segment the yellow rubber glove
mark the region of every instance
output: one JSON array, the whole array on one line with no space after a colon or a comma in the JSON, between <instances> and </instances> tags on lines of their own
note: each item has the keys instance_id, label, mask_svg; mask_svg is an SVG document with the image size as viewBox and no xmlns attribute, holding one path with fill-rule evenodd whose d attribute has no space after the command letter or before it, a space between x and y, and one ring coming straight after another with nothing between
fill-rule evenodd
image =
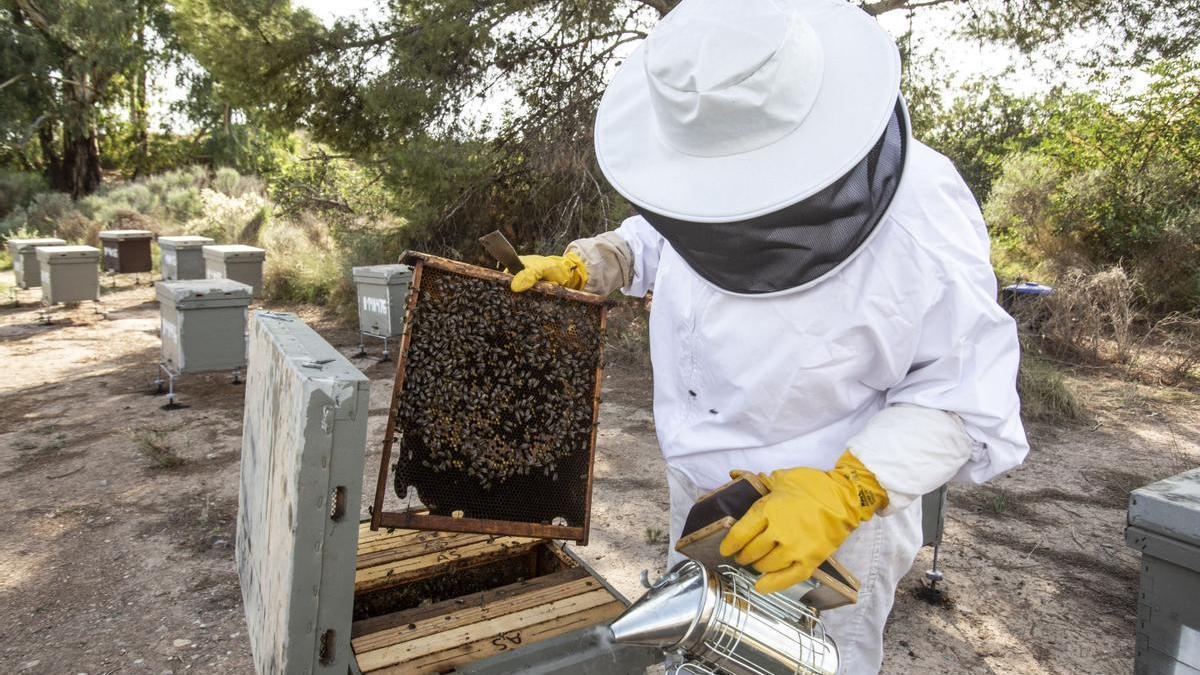
<instances>
[{"instance_id":1,"label":"yellow rubber glove","mask_svg":"<svg viewBox=\"0 0 1200 675\"><path fill-rule=\"evenodd\" d=\"M544 256L532 255L518 256L525 267L515 275L511 283L511 289L515 292L526 291L539 281L545 281L576 290L583 289L588 279L586 267L582 259L575 252L568 252L563 256Z\"/></svg>"},{"instance_id":2,"label":"yellow rubber glove","mask_svg":"<svg viewBox=\"0 0 1200 675\"><path fill-rule=\"evenodd\" d=\"M888 503L887 493L869 470L847 450L832 470L827 472L809 468L778 470L760 477L771 491L755 503L734 525L721 543L720 554L734 557L740 565L751 565L762 574L755 587L762 593L776 592L811 578L817 567L833 554L855 528Z\"/></svg>"}]
</instances>

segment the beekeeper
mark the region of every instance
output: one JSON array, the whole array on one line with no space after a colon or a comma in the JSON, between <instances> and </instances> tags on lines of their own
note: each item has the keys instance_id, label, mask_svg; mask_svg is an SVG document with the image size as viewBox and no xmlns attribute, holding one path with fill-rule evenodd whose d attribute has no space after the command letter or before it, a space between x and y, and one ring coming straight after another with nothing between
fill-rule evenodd
<instances>
[{"instance_id":1,"label":"beekeeper","mask_svg":"<svg viewBox=\"0 0 1200 675\"><path fill-rule=\"evenodd\" d=\"M601 100L595 126L596 158L609 183L638 211L616 230L573 242L562 256L526 256L512 289L522 291L542 280L605 295L618 288L631 297L655 293L650 325L656 429L669 472L672 547L697 496L728 481L731 470L761 472L771 489L728 533L721 551L763 572L758 589L773 592L807 579L819 563L833 553L861 580L858 603L823 615L843 655L843 673L870 673L881 668L883 629L898 583L911 566L921 542L920 496L952 480L982 482L1019 464L1028 451L1015 385L1019 354L1014 322L995 302L996 284L980 208L950 161L913 138L900 92L900 58L894 41L870 16L842 0L683 0L619 68Z\"/></svg>"}]
</instances>

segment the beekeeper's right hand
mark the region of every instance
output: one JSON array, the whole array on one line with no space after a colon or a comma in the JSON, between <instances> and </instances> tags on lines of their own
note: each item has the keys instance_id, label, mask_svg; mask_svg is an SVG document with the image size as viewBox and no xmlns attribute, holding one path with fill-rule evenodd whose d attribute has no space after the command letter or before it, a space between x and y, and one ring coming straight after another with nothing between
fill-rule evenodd
<instances>
[{"instance_id":1,"label":"beekeeper's right hand","mask_svg":"<svg viewBox=\"0 0 1200 675\"><path fill-rule=\"evenodd\" d=\"M532 255L518 256L525 269L517 273L511 281L511 289L515 292L524 292L541 280L575 290L582 290L587 283L588 277L587 268L578 254L569 251L562 256L546 256Z\"/></svg>"}]
</instances>

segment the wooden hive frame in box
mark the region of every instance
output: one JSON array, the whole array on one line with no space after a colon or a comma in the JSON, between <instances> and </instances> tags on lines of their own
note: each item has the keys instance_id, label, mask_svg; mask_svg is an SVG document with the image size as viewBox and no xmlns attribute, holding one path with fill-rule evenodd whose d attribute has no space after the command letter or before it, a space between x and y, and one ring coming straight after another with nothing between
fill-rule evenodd
<instances>
[{"instance_id":1,"label":"wooden hive frame in box","mask_svg":"<svg viewBox=\"0 0 1200 675\"><path fill-rule=\"evenodd\" d=\"M536 538L412 530L370 531L368 522L360 526L355 587L355 617L351 631L351 643L357 665L363 674L408 673L443 673L525 646L611 620L624 611L625 601L558 543Z\"/></svg>"},{"instance_id":2,"label":"wooden hive frame in box","mask_svg":"<svg viewBox=\"0 0 1200 675\"><path fill-rule=\"evenodd\" d=\"M402 528L572 540L586 545L589 529L593 467L603 364L603 339L608 301L599 296L541 282L526 294L516 295L507 290L511 275L425 254L409 252L400 261L413 267L405 327L401 337L396 373L383 446L375 498L371 513L371 529ZM545 312L547 307L563 307L563 311L592 322L578 331L564 330L555 345L572 344L585 354L577 358L570 353L561 357L575 373L584 372L591 380L585 391L557 372L552 382L573 392L574 399L589 404L586 411L581 407L574 412L587 415L586 426L578 424L571 438L587 447L558 447L563 438L546 441L536 447L553 447L556 464L525 466L507 464L507 457L523 451L536 458L533 449L522 450L468 438L461 445L475 447L484 446L489 458L477 461L491 461L500 454L506 471L513 471L492 485L489 478L478 478L479 485L471 483L465 473L472 470L472 460L437 457L431 451L423 457L425 469L419 469L411 448L406 459L400 452L406 474L424 471L433 490L471 495L454 500L443 496L451 505L443 505L439 513L422 492L420 507L397 511L384 510L389 477L398 445L405 442L403 435L406 378L423 362L413 359L414 333L423 322L422 297L427 303L450 302L428 288L451 277L465 279L481 297L499 298L509 309L521 307L520 303L541 303L539 311ZM547 510L558 508L555 502L568 503L575 522L546 517ZM419 440L408 440L411 445L424 442L424 436L446 426L425 423L411 425L410 432L422 434ZM529 382L510 387L518 399L535 387L532 371L518 370L518 375L529 376ZM459 294L452 296L463 312L475 312L477 299ZM426 338L434 337L464 341L468 338L446 330L423 333ZM554 316L538 313L547 330L553 332ZM537 425L525 420L516 420L506 430L524 425L539 432ZM549 369L565 367L556 361L542 366ZM496 391L509 385L507 379L504 384L489 383ZM461 411L451 410L443 414L448 420ZM510 327L504 337L511 343L514 329ZM436 409L436 404L424 403L423 410ZM434 466L427 462L431 458L444 463ZM492 317L492 326L505 317ZM530 516L519 512L521 507L530 510ZM463 379L457 384L464 386L471 380ZM538 438L551 438L554 434L546 433ZM570 497L550 497L551 493ZM471 503L471 509L459 505ZM488 348L480 347L485 356ZM415 401L420 394L411 394Z\"/></svg>"}]
</instances>

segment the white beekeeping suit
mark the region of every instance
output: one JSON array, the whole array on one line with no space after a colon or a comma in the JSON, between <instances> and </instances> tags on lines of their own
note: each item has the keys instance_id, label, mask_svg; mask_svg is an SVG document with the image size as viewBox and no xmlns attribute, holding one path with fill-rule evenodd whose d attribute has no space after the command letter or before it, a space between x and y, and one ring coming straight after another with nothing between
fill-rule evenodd
<instances>
[{"instance_id":1,"label":"white beekeeping suit","mask_svg":"<svg viewBox=\"0 0 1200 675\"><path fill-rule=\"evenodd\" d=\"M897 587L921 543L919 497L952 479L981 482L1019 464L1028 451L1015 386L1019 355L1014 321L998 306L987 235L977 203L948 159L910 138L906 110L898 97L899 61L894 44L872 19L840 0L684 0L617 72L601 103L596 126L597 157L608 180L640 211L613 232L574 242L563 257L527 257L527 271L513 280L516 290L543 279L605 294L619 288L633 297L655 292L650 327L656 431L669 471L672 546L696 497L727 482L730 470L837 472L850 454L878 484L887 508L871 509L831 544L862 584L857 604L823 614L842 655L842 673L872 673L881 668L883 628ZM805 536L775 522L767 532L784 544Z\"/></svg>"},{"instance_id":2,"label":"white beekeeping suit","mask_svg":"<svg viewBox=\"0 0 1200 675\"><path fill-rule=\"evenodd\" d=\"M862 253L832 276L800 292L765 298L741 297L722 292L697 275L641 216L630 218L613 233L572 244L590 269L626 269L622 291L629 295L656 294L650 324L656 430L670 473L672 550L690 506L698 496L726 482L730 468L765 472L784 467L831 468L844 448L851 447L880 478L892 498L884 516L867 522L852 534L836 555L864 583L857 605L824 614L843 654L846 673L875 672L882 657L882 631L896 585L908 570L921 543L920 496L952 479L981 482L1021 463L1028 449L1019 416L1014 382L1019 352L1012 319L995 303L996 283L988 258L988 243L977 205L947 159L917 143L909 159L908 174L878 232Z\"/></svg>"}]
</instances>

